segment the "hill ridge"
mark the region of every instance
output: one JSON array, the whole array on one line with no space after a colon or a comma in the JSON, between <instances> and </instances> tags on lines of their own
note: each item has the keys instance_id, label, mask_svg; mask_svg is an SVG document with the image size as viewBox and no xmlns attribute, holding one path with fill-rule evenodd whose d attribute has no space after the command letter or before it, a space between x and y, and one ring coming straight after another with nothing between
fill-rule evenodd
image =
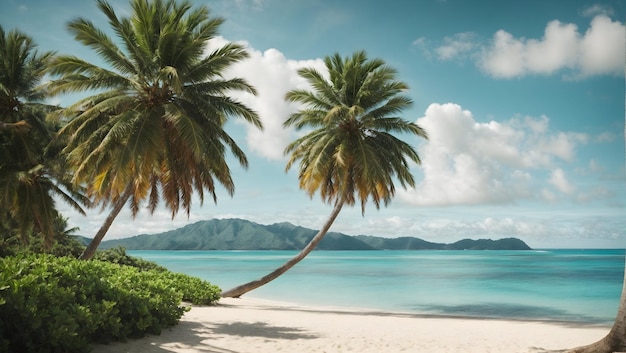
<instances>
[{"instance_id":1,"label":"hill ridge","mask_svg":"<svg viewBox=\"0 0 626 353\"><path fill-rule=\"evenodd\" d=\"M107 240L103 241L100 248L104 249L122 246L129 250L301 250L318 231L286 222L280 222L268 225L262 225L248 220L237 218L229 219L214 219L195 222L176 229L154 234L141 234L127 238ZM406 236L395 238L387 238L369 235L362 235L352 236L336 232L329 232L317 246L316 250L532 250L523 240L515 238L505 238L496 240L488 239L464 239L450 244L430 242L416 237Z\"/></svg>"}]
</instances>

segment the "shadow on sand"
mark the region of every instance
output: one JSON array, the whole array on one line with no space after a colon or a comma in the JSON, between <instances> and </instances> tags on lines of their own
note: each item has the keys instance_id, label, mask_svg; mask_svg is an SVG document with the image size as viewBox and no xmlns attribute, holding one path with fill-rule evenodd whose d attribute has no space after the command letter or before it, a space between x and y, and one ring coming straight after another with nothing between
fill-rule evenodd
<instances>
[{"instance_id":1,"label":"shadow on sand","mask_svg":"<svg viewBox=\"0 0 626 353\"><path fill-rule=\"evenodd\" d=\"M196 322L181 320L179 324L169 329L164 329L160 336L151 335L140 339L123 342L116 342L104 345L93 345L92 353L170 353L177 350L191 350L195 352L210 353L239 353L239 352L211 344L217 339L225 336L248 337L257 337L269 340L281 340L314 339L320 337L316 334L309 333L301 328L274 326L264 322L254 322L208 323L204 324Z\"/></svg>"}]
</instances>

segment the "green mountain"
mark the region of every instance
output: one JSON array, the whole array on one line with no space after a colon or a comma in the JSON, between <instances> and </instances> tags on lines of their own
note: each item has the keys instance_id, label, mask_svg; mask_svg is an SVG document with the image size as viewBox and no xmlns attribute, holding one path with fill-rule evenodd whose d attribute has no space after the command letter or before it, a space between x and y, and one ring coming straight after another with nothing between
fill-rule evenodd
<instances>
[{"instance_id":1,"label":"green mountain","mask_svg":"<svg viewBox=\"0 0 626 353\"><path fill-rule=\"evenodd\" d=\"M474 240L470 239L464 239L451 244L435 243L412 237L386 238L359 235L356 238L368 244L377 249L392 250L532 250L527 244L521 240L516 238L506 238L497 240L485 239Z\"/></svg>"},{"instance_id":2,"label":"green mountain","mask_svg":"<svg viewBox=\"0 0 626 353\"><path fill-rule=\"evenodd\" d=\"M143 234L128 238L102 241L100 248L105 249L121 246L129 250L300 250L307 244L317 231L287 223L278 223L270 225L262 225L242 219L213 219L188 225L178 229L156 234ZM465 239L452 244L432 243L415 237L388 238L360 235L356 237L330 231L319 244L317 249L322 250L531 250L522 240L514 238L495 240L484 239L478 240Z\"/></svg>"}]
</instances>

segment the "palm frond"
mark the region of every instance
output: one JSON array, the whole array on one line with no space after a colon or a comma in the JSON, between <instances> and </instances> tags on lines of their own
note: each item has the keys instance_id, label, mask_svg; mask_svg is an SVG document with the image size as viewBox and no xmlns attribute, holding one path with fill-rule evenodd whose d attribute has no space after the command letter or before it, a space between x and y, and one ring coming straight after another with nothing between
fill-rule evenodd
<instances>
[{"instance_id":1,"label":"palm frond","mask_svg":"<svg viewBox=\"0 0 626 353\"><path fill-rule=\"evenodd\" d=\"M70 22L67 26L74 35L76 40L91 48L110 65L119 72L129 75L133 75L137 73L135 68L131 61L122 53L116 44L102 31L96 28L92 22L88 20L79 18Z\"/></svg>"},{"instance_id":2,"label":"palm frond","mask_svg":"<svg viewBox=\"0 0 626 353\"><path fill-rule=\"evenodd\" d=\"M217 36L218 30L224 20L219 17L212 17L205 6L194 7L189 1L159 0L131 0L132 16L126 17L118 16L109 2L98 0L97 5L105 15L118 41L108 37L88 20L76 19L69 25L78 40L95 51L109 67L94 65L75 57L65 56L56 59L49 73L58 76L49 86L52 93L91 91L97 92L54 114L68 121L58 136L68 142L66 148L72 168L74 185L85 185L94 202L105 206L118 199L130 189L130 209L135 214L147 199L149 210L154 211L162 198L174 217L181 207L189 213L193 193L197 193L202 201L206 192L216 201L215 185L220 184L230 193L234 192L234 185L225 156L229 150L244 168L248 163L244 152L223 128L229 118L242 118L256 127L263 128L258 114L229 95L235 91L256 94L256 90L242 78L224 79L224 72L234 64L248 57L246 49L239 44L229 43L205 55L205 49L209 41Z\"/></svg>"},{"instance_id":3,"label":"palm frond","mask_svg":"<svg viewBox=\"0 0 626 353\"><path fill-rule=\"evenodd\" d=\"M359 51L348 57L343 58L338 54L324 58L328 74L328 79L314 69L301 69L298 73L310 83L312 90L292 90L285 95L287 101L301 103L304 107L291 115L284 123L285 128L292 126L298 129L309 128L314 130L289 144L285 149L285 154L290 154L285 170L290 169L296 162L300 162L298 175L300 186L311 196L318 191L323 201L328 203L341 201L353 206L359 199L364 213L366 203L371 200L377 208L390 202L395 193L394 181L398 180L403 187L414 186L415 181L410 171L409 160L419 164L420 160L416 150L392 134L400 134L427 138L427 134L421 127L396 116L411 105L412 101L402 94L409 88L406 84L396 80L396 71L379 59L368 59L364 51Z\"/></svg>"}]
</instances>

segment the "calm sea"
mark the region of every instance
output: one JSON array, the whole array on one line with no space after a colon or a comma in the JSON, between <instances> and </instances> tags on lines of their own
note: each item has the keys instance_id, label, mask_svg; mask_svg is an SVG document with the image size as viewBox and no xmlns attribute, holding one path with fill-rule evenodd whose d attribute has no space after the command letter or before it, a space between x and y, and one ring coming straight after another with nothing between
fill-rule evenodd
<instances>
[{"instance_id":1,"label":"calm sea","mask_svg":"<svg viewBox=\"0 0 626 353\"><path fill-rule=\"evenodd\" d=\"M589 324L611 324L616 315L624 276L624 250L534 250L530 251L315 251L284 275L267 285L246 295L254 298L276 300L300 304L367 308L379 310L455 316L558 321ZM128 251L129 254L153 261L171 270L203 278L225 289L259 278L279 266L296 253L295 251Z\"/></svg>"}]
</instances>

